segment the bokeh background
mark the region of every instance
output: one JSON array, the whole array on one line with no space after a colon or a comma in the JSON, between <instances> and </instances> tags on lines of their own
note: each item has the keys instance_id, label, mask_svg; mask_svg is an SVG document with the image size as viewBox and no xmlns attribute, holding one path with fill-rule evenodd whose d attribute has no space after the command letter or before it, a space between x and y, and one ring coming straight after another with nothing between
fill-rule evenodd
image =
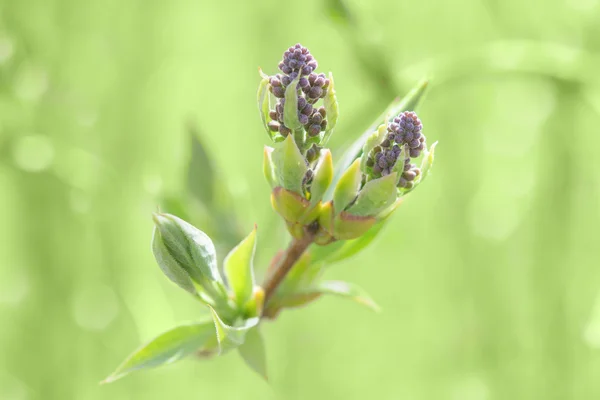
<instances>
[{"instance_id":1,"label":"bokeh background","mask_svg":"<svg viewBox=\"0 0 600 400\"><path fill-rule=\"evenodd\" d=\"M596 0L475 0L437 1L347 0L344 4L319 0L282 1L1 0L0 17L0 400L50 399L427 399L446 400L541 399L600 399L600 129L600 2ZM272 74L285 48L299 41L319 59L320 71L333 71L342 115L331 145L339 149L359 135L394 97L406 93L420 78L431 77L430 89L419 111L430 143L439 139L434 175L405 202L379 240L360 255L330 268L326 275L361 284L385 310L380 316L347 301L327 297L305 309L286 312L276 322L265 326L271 382L265 384L233 354L207 362L188 361L131 376L110 385L97 385L140 343L177 324L196 319L206 311L161 275L150 252L151 213L160 206L180 210L226 243L258 223L261 267L284 242L281 225L270 210L267 185L261 176L262 148L267 142L256 107L257 66ZM207 208L189 201L190 133L199 140L209 157L221 192L215 203L229 205L218 217L232 225L222 233Z\"/></svg>"}]
</instances>

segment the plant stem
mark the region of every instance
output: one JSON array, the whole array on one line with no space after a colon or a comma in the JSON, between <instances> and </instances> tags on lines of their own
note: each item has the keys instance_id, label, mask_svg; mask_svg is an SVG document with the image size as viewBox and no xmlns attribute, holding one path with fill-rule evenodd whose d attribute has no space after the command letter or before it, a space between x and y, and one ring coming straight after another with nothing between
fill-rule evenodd
<instances>
[{"instance_id":1,"label":"plant stem","mask_svg":"<svg viewBox=\"0 0 600 400\"><path fill-rule=\"evenodd\" d=\"M264 309L266 309L268 302L284 279L307 249L313 242L316 230L312 227L307 227L305 230L305 236L301 239L292 238L292 241L284 253L273 268L272 272L265 280L263 287L265 292Z\"/></svg>"}]
</instances>

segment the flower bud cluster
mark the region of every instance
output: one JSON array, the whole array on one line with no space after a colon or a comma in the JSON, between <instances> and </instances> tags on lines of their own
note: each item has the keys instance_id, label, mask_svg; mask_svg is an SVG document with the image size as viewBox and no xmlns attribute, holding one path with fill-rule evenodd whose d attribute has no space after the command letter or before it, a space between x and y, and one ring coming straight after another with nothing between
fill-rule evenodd
<instances>
[{"instance_id":1,"label":"flower bud cluster","mask_svg":"<svg viewBox=\"0 0 600 400\"><path fill-rule=\"evenodd\" d=\"M397 162L403 162L404 164L400 178L399 177L398 187L409 189L412 188L415 179L421 172L417 166L411 163L411 159L419 157L425 146L425 137L422 133L422 124L415 112L405 111L396 117L388 124L386 133L381 143L373 148L369 153L367 157L366 165L370 170L372 178L377 178L391 174L393 169L399 170L398 168L394 168ZM399 160L400 156L405 159Z\"/></svg>"},{"instance_id":2,"label":"flower bud cluster","mask_svg":"<svg viewBox=\"0 0 600 400\"><path fill-rule=\"evenodd\" d=\"M314 107L317 101L325 97L330 82L324 74L318 74L314 72L318 64L307 48L298 43L284 52L283 59L279 64L279 68L282 73L270 77L269 85L271 93L278 99L274 110L269 113L271 120L268 125L269 129L274 132L278 132L285 137L291 133L291 129L284 124L285 93L287 88L294 80L298 79L298 119L309 137L315 137L325 130L327 125L325 107Z\"/></svg>"}]
</instances>

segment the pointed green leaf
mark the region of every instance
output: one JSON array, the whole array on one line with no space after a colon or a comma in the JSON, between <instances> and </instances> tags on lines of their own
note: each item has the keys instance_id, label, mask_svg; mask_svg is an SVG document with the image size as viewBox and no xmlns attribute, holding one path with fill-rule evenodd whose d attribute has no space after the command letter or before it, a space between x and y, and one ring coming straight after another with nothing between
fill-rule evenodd
<instances>
[{"instance_id":1,"label":"pointed green leaf","mask_svg":"<svg viewBox=\"0 0 600 400\"><path fill-rule=\"evenodd\" d=\"M260 112L262 122L265 129L270 138L273 139L273 132L269 129L268 124L270 120L269 114L270 108L269 81L269 77L267 76L259 69L261 76L263 76L258 88L257 97L258 108Z\"/></svg>"},{"instance_id":2,"label":"pointed green leaf","mask_svg":"<svg viewBox=\"0 0 600 400\"><path fill-rule=\"evenodd\" d=\"M203 348L215 335L214 325L212 321L208 320L203 322L187 325L177 327L162 334L137 350L126 359L103 383L110 383L134 371L142 369L151 368L161 365L175 362Z\"/></svg>"},{"instance_id":3,"label":"pointed green leaf","mask_svg":"<svg viewBox=\"0 0 600 400\"><path fill-rule=\"evenodd\" d=\"M288 135L286 139L275 148L271 155L273 162L273 166L274 176L279 186L297 193L303 196L302 182L307 170L306 162L291 135Z\"/></svg>"},{"instance_id":4,"label":"pointed green leaf","mask_svg":"<svg viewBox=\"0 0 600 400\"><path fill-rule=\"evenodd\" d=\"M311 291L322 294L330 294L349 298L360 304L364 305L376 312L380 312L380 308L363 289L356 285L351 283L340 281L324 281L317 284L311 288Z\"/></svg>"},{"instance_id":5,"label":"pointed green leaf","mask_svg":"<svg viewBox=\"0 0 600 400\"><path fill-rule=\"evenodd\" d=\"M161 239L156 226L153 231L152 250L158 265L164 274L173 282L185 290L193 294L197 294L196 289L188 273L172 256Z\"/></svg>"},{"instance_id":6,"label":"pointed green leaf","mask_svg":"<svg viewBox=\"0 0 600 400\"><path fill-rule=\"evenodd\" d=\"M299 74L298 77L292 81L286 89L285 93L284 116L284 123L287 127L293 131L298 129L302 127L298 117L298 101L297 86L300 78Z\"/></svg>"},{"instance_id":7,"label":"pointed green leaf","mask_svg":"<svg viewBox=\"0 0 600 400\"><path fill-rule=\"evenodd\" d=\"M318 259L325 263L330 264L349 258L358 253L372 243L374 239L378 236L388 219L385 219L378 222L359 238L345 241L339 241L332 244L339 244L330 252L326 253L324 252Z\"/></svg>"},{"instance_id":8,"label":"pointed green leaf","mask_svg":"<svg viewBox=\"0 0 600 400\"><path fill-rule=\"evenodd\" d=\"M226 257L224 261L224 270L229 285L233 292L236 303L240 308L249 300L252 294L254 286L254 279L253 262L256 246L256 225L252 232L235 247Z\"/></svg>"},{"instance_id":9,"label":"pointed green leaf","mask_svg":"<svg viewBox=\"0 0 600 400\"><path fill-rule=\"evenodd\" d=\"M361 184L362 174L360 168L360 160L356 160L344 173L338 181L333 194L333 205L335 213L339 213L345 209L356 197Z\"/></svg>"},{"instance_id":10,"label":"pointed green leaf","mask_svg":"<svg viewBox=\"0 0 600 400\"><path fill-rule=\"evenodd\" d=\"M198 138L193 128L190 134L190 138L191 156L189 162L187 173L187 187L190 195L202 204L209 206L213 205L214 197L215 173L212 162L208 153Z\"/></svg>"},{"instance_id":11,"label":"pointed green leaf","mask_svg":"<svg viewBox=\"0 0 600 400\"><path fill-rule=\"evenodd\" d=\"M333 132L338 120L339 114L339 107L334 86L334 82L332 73L330 71L329 76L329 85L326 94L324 98L324 106L326 111L327 121L327 128L324 134L322 142L323 146L326 145Z\"/></svg>"},{"instance_id":12,"label":"pointed green leaf","mask_svg":"<svg viewBox=\"0 0 600 400\"><path fill-rule=\"evenodd\" d=\"M330 150L326 149L323 149L319 160L315 169L315 173L311 187L311 194L310 201L311 205L317 204L322 198L331 183L333 176L333 162Z\"/></svg>"},{"instance_id":13,"label":"pointed green leaf","mask_svg":"<svg viewBox=\"0 0 600 400\"><path fill-rule=\"evenodd\" d=\"M243 322L240 326L232 327L223 322L214 309L210 307L213 318L215 329L216 327L217 339L219 344L220 354L222 354L232 349L239 347L244 343L247 332L252 328L257 325L259 321L258 317L251 318L243 321Z\"/></svg>"},{"instance_id":14,"label":"pointed green leaf","mask_svg":"<svg viewBox=\"0 0 600 400\"><path fill-rule=\"evenodd\" d=\"M245 341L238 349L240 355L249 367L259 374L262 377L266 380L268 380L266 361L266 354L264 341L258 327L255 327L247 333Z\"/></svg>"},{"instance_id":15,"label":"pointed green leaf","mask_svg":"<svg viewBox=\"0 0 600 400\"><path fill-rule=\"evenodd\" d=\"M272 158L272 153L274 149L265 145L264 151L263 166L263 171L265 178L272 189L276 187L277 183L274 174L274 168Z\"/></svg>"},{"instance_id":16,"label":"pointed green leaf","mask_svg":"<svg viewBox=\"0 0 600 400\"><path fill-rule=\"evenodd\" d=\"M285 189L282 187L277 187L272 191L271 202L274 210L286 220L295 223L301 222L302 218L310 211L310 202L303 197L296 193Z\"/></svg>"},{"instance_id":17,"label":"pointed green leaf","mask_svg":"<svg viewBox=\"0 0 600 400\"><path fill-rule=\"evenodd\" d=\"M383 177L367 182L364 187L360 190L358 197L354 204L348 208L347 212L357 216L374 216L394 203L398 195L396 184L397 182L397 173L392 173Z\"/></svg>"}]
</instances>

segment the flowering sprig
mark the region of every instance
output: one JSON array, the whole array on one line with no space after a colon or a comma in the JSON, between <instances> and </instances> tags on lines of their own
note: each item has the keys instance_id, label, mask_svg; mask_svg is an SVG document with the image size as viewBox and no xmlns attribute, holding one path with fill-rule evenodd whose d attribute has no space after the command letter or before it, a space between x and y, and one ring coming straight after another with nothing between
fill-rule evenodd
<instances>
[{"instance_id":1,"label":"flowering sprig","mask_svg":"<svg viewBox=\"0 0 600 400\"><path fill-rule=\"evenodd\" d=\"M421 121L413 110L423 95L426 84L421 84L402 100L393 102L388 109L342 156L334 169L332 153L326 146L338 120L339 109L332 74L317 73L318 62L306 47L296 44L285 51L276 74L271 76L262 73L257 98L263 125L273 144L264 148L263 172L271 190L271 205L284 221L292 237L289 247L274 256L263 283L256 284L253 260L256 249L257 227L230 251L219 268L214 244L208 235L174 215L159 213L154 215L155 226L152 249L159 267L169 279L194 297L209 310L209 319L175 328L161 335L131 355L105 382L113 381L133 371L172 362L193 354L203 357L236 349L249 366L266 378L265 345L257 326L261 320L274 319L283 309L303 306L325 295L331 294L352 299L375 310L378 305L358 286L346 282L321 280L323 266L352 256L370 244L408 193L414 190L427 177L433 162L435 143L428 149Z\"/></svg>"}]
</instances>

